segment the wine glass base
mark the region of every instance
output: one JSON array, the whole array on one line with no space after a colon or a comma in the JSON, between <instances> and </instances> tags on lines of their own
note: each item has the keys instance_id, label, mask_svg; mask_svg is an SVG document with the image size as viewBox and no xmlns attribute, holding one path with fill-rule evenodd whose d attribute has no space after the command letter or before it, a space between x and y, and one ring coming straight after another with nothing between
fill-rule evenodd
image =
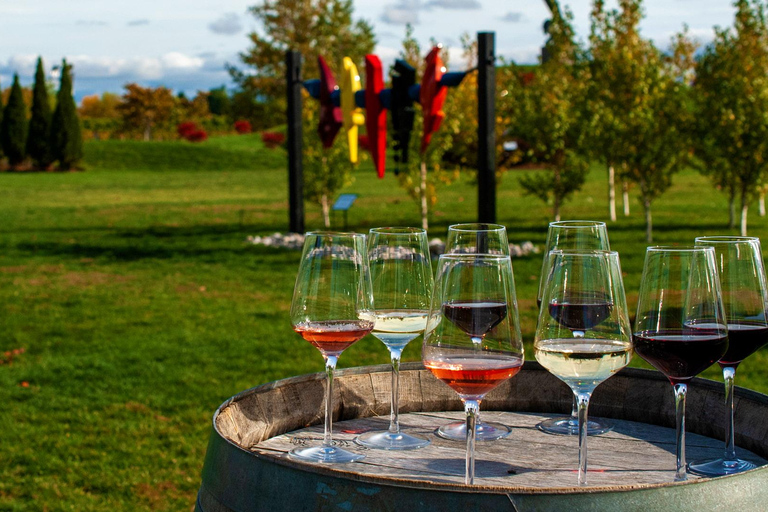
<instances>
[{"instance_id":1,"label":"wine glass base","mask_svg":"<svg viewBox=\"0 0 768 512\"><path fill-rule=\"evenodd\" d=\"M689 463L687 468L689 472L700 476L711 477L724 476L743 472L758 467L753 463L745 460L737 459L732 461L728 461L721 459L698 461Z\"/></svg>"},{"instance_id":2,"label":"wine glass base","mask_svg":"<svg viewBox=\"0 0 768 512\"><path fill-rule=\"evenodd\" d=\"M556 435L579 435L578 421L570 417L562 417L558 418L552 418L541 422L536 425L538 429L546 433ZM588 420L587 425L587 435L592 436L609 432L613 430L613 425L604 422L604 420Z\"/></svg>"},{"instance_id":3,"label":"wine glass base","mask_svg":"<svg viewBox=\"0 0 768 512\"><path fill-rule=\"evenodd\" d=\"M510 434L511 429L505 425L497 423L491 423L479 422L476 426L476 441L493 441L506 437ZM467 437L466 423L462 421L443 425L436 430L436 435L445 439L460 441L465 441Z\"/></svg>"},{"instance_id":4,"label":"wine glass base","mask_svg":"<svg viewBox=\"0 0 768 512\"><path fill-rule=\"evenodd\" d=\"M342 449L336 446L332 446L320 445L321 446L303 447L295 448L288 453L291 458L309 462L328 464L347 463L363 459L365 455L352 452Z\"/></svg>"},{"instance_id":5,"label":"wine glass base","mask_svg":"<svg viewBox=\"0 0 768 512\"><path fill-rule=\"evenodd\" d=\"M355 439L356 443L368 448L388 450L410 450L422 448L430 444L430 440L406 434L402 432L394 433L387 431L374 431L362 434Z\"/></svg>"}]
</instances>

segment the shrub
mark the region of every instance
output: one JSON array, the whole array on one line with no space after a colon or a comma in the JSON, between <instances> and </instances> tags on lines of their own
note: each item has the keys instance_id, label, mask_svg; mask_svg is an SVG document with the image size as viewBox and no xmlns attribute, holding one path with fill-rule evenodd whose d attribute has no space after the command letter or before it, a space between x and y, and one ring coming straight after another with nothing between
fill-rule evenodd
<instances>
[{"instance_id":1,"label":"shrub","mask_svg":"<svg viewBox=\"0 0 768 512\"><path fill-rule=\"evenodd\" d=\"M199 130L198 126L194 122L190 121L186 121L178 124L177 127L177 132L179 136L183 138L188 139L189 135Z\"/></svg>"},{"instance_id":2,"label":"shrub","mask_svg":"<svg viewBox=\"0 0 768 512\"><path fill-rule=\"evenodd\" d=\"M250 122L246 120L239 120L234 123L235 130L239 134L247 134L252 132L252 127Z\"/></svg>"},{"instance_id":3,"label":"shrub","mask_svg":"<svg viewBox=\"0 0 768 512\"><path fill-rule=\"evenodd\" d=\"M207 133L201 129L197 129L187 134L185 137L188 141L193 142L202 142L208 139Z\"/></svg>"},{"instance_id":4,"label":"shrub","mask_svg":"<svg viewBox=\"0 0 768 512\"><path fill-rule=\"evenodd\" d=\"M278 132L262 132L261 137L264 144L269 148L274 148L284 143L285 139L285 134Z\"/></svg>"}]
</instances>

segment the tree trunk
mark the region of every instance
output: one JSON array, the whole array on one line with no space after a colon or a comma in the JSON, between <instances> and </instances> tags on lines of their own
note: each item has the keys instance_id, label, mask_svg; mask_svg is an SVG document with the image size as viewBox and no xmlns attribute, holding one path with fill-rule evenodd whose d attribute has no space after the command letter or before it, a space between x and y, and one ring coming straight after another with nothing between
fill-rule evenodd
<instances>
[{"instance_id":1,"label":"tree trunk","mask_svg":"<svg viewBox=\"0 0 768 512\"><path fill-rule=\"evenodd\" d=\"M741 221L740 232L741 236L747 236L747 226L748 204L746 190L742 190L741 195Z\"/></svg>"},{"instance_id":2,"label":"tree trunk","mask_svg":"<svg viewBox=\"0 0 768 512\"><path fill-rule=\"evenodd\" d=\"M329 229L331 228L330 221L330 210L328 198L327 194L323 194L321 197L321 203L323 219L325 228Z\"/></svg>"},{"instance_id":3,"label":"tree trunk","mask_svg":"<svg viewBox=\"0 0 768 512\"><path fill-rule=\"evenodd\" d=\"M765 200L765 193L761 192L759 196L759 216L763 217L766 215Z\"/></svg>"},{"instance_id":4,"label":"tree trunk","mask_svg":"<svg viewBox=\"0 0 768 512\"><path fill-rule=\"evenodd\" d=\"M610 220L615 222L617 220L616 209L616 202L615 179L615 170L612 165L608 165L608 190L609 210Z\"/></svg>"},{"instance_id":5,"label":"tree trunk","mask_svg":"<svg viewBox=\"0 0 768 512\"><path fill-rule=\"evenodd\" d=\"M735 229L736 206L735 208L736 200L736 192L735 188L731 187L729 195L729 226L728 224L729 229Z\"/></svg>"},{"instance_id":6,"label":"tree trunk","mask_svg":"<svg viewBox=\"0 0 768 512\"><path fill-rule=\"evenodd\" d=\"M421 204L422 229L428 230L428 215L427 190L427 169L426 162L422 161L420 166L421 174L420 192Z\"/></svg>"},{"instance_id":7,"label":"tree trunk","mask_svg":"<svg viewBox=\"0 0 768 512\"><path fill-rule=\"evenodd\" d=\"M622 180L622 190L623 208L624 216L630 216L629 196L628 192L629 184L626 180Z\"/></svg>"},{"instance_id":8,"label":"tree trunk","mask_svg":"<svg viewBox=\"0 0 768 512\"><path fill-rule=\"evenodd\" d=\"M651 202L649 198L644 198L643 203L645 212L646 226L646 240L648 243L652 242L652 223Z\"/></svg>"},{"instance_id":9,"label":"tree trunk","mask_svg":"<svg viewBox=\"0 0 768 512\"><path fill-rule=\"evenodd\" d=\"M144 141L150 141L151 139L151 125L147 122L144 127L143 137Z\"/></svg>"},{"instance_id":10,"label":"tree trunk","mask_svg":"<svg viewBox=\"0 0 768 512\"><path fill-rule=\"evenodd\" d=\"M560 221L560 212L561 200L559 190L560 192L560 173L559 169L555 168L554 172L555 184L553 196L553 211L554 219L556 222Z\"/></svg>"}]
</instances>

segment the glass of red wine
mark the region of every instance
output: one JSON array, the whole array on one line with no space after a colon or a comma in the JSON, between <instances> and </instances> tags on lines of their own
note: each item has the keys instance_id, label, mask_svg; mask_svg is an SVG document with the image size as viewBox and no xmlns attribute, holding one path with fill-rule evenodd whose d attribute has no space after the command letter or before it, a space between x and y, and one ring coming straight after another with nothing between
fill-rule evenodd
<instances>
[{"instance_id":1,"label":"glass of red wine","mask_svg":"<svg viewBox=\"0 0 768 512\"><path fill-rule=\"evenodd\" d=\"M610 250L606 224L600 221L582 220L570 220L553 222L549 224L537 298L537 307L541 306L543 293L547 277L551 268L551 261L547 260L550 252L556 250L578 250L583 251ZM542 421L536 426L541 430L549 434L562 435L579 435L578 418L578 404L576 398L574 398L570 417L557 417ZM587 431L588 435L597 435L611 431L614 426L601 419L593 419L588 422Z\"/></svg>"},{"instance_id":2,"label":"glass of red wine","mask_svg":"<svg viewBox=\"0 0 768 512\"><path fill-rule=\"evenodd\" d=\"M367 432L355 438L357 443L370 448L390 450L405 450L421 448L428 445L431 441L401 431L399 420L399 369L402 352L409 343L423 333L426 325L433 286L433 278L427 233L424 229L403 227L387 227L370 229L368 244L369 261L375 305L375 323L372 334L389 349L392 364L391 409L389 430Z\"/></svg>"},{"instance_id":3,"label":"glass of red wine","mask_svg":"<svg viewBox=\"0 0 768 512\"><path fill-rule=\"evenodd\" d=\"M473 254L482 253L509 256L510 252L506 229L503 225L487 223L463 223L449 226L445 249L446 254ZM508 426L498 423L482 422L478 414L476 424L476 441L490 441L500 439L509 435L511 430ZM460 421L442 425L436 430L436 434L442 438L460 441L466 440L466 422Z\"/></svg>"},{"instance_id":4,"label":"glass of red wine","mask_svg":"<svg viewBox=\"0 0 768 512\"><path fill-rule=\"evenodd\" d=\"M332 439L333 397L333 375L339 357L344 350L372 331L374 324L373 297L364 235L353 233L323 232L311 232L306 235L291 306L291 320L295 331L319 350L325 361L327 380L325 400L325 422L323 443L319 446L297 447L289 453L291 457L311 462L324 463L343 463L363 459L363 455L350 452L335 445Z\"/></svg>"},{"instance_id":5,"label":"glass of red wine","mask_svg":"<svg viewBox=\"0 0 768 512\"><path fill-rule=\"evenodd\" d=\"M510 256L483 254L468 255L448 254L440 257L430 311L424 336L422 355L424 364L436 377L456 391L464 404L466 415L466 460L465 483L474 484L476 421L480 404L485 395L499 384L517 374L522 367L524 356Z\"/></svg>"},{"instance_id":6,"label":"glass of red wine","mask_svg":"<svg viewBox=\"0 0 768 512\"><path fill-rule=\"evenodd\" d=\"M733 394L735 373L739 363L768 342L768 321L766 317L768 290L762 256L760 239L752 237L724 236L696 237L696 245L714 248L719 274L725 315L727 320L729 341L727 353L718 361L724 376L727 414L725 454L723 458L693 462L688 465L689 472L710 477L739 473L757 467L753 462L737 458L735 447L734 420L734 399Z\"/></svg>"},{"instance_id":7,"label":"glass of red wine","mask_svg":"<svg viewBox=\"0 0 768 512\"><path fill-rule=\"evenodd\" d=\"M557 251L550 252L550 264L538 320L534 344L536 358L541 365L564 382L571 388L578 403L579 447L579 460L578 485L587 485L587 413L590 398L596 386L629 364L632 353L631 332L620 268L618 253L607 251Z\"/></svg>"},{"instance_id":8,"label":"glass of red wine","mask_svg":"<svg viewBox=\"0 0 768 512\"><path fill-rule=\"evenodd\" d=\"M716 265L714 248L702 246L658 246L647 248L638 301L638 307L633 336L634 348L637 354L660 371L668 378L674 389L676 414L676 466L675 481L687 480L685 458L685 402L688 382L726 354L728 347L728 328L724 311Z\"/></svg>"}]
</instances>

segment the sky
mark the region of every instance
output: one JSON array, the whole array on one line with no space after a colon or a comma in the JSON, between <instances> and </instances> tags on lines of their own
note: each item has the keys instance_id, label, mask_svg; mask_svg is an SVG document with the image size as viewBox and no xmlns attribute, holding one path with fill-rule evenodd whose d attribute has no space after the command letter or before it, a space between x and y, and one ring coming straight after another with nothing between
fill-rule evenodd
<instances>
[{"instance_id":1,"label":"sky","mask_svg":"<svg viewBox=\"0 0 768 512\"><path fill-rule=\"evenodd\" d=\"M240 65L238 54L249 47L248 34L262 29L247 9L259 0L51 0L0 0L0 88L9 87L14 73L18 73L23 86L32 83L37 56L42 56L49 77L56 77L53 67L64 58L74 65L76 98L106 92L121 93L125 84L132 82L151 87L162 85L192 97L198 91L220 86L234 86L225 69L227 63ZM417 38L426 52L432 38L449 48L453 57L449 61L449 68L462 69L460 39L463 33L496 32L496 54L520 63L535 63L545 38L541 27L550 14L543 0L354 0L355 19L364 19L373 25L378 42L376 52L386 66L397 57L405 31L405 23L412 23ZM733 23L734 9L730 0L645 0L644 7L646 16L641 25L643 34L662 48L667 46L672 36L686 24L691 34L704 44L712 40L715 26L727 27ZM587 39L591 0L560 1L572 9L578 38ZM315 69L307 69L304 76L313 78ZM615 7L617 0L606 0L607 7Z\"/></svg>"}]
</instances>

